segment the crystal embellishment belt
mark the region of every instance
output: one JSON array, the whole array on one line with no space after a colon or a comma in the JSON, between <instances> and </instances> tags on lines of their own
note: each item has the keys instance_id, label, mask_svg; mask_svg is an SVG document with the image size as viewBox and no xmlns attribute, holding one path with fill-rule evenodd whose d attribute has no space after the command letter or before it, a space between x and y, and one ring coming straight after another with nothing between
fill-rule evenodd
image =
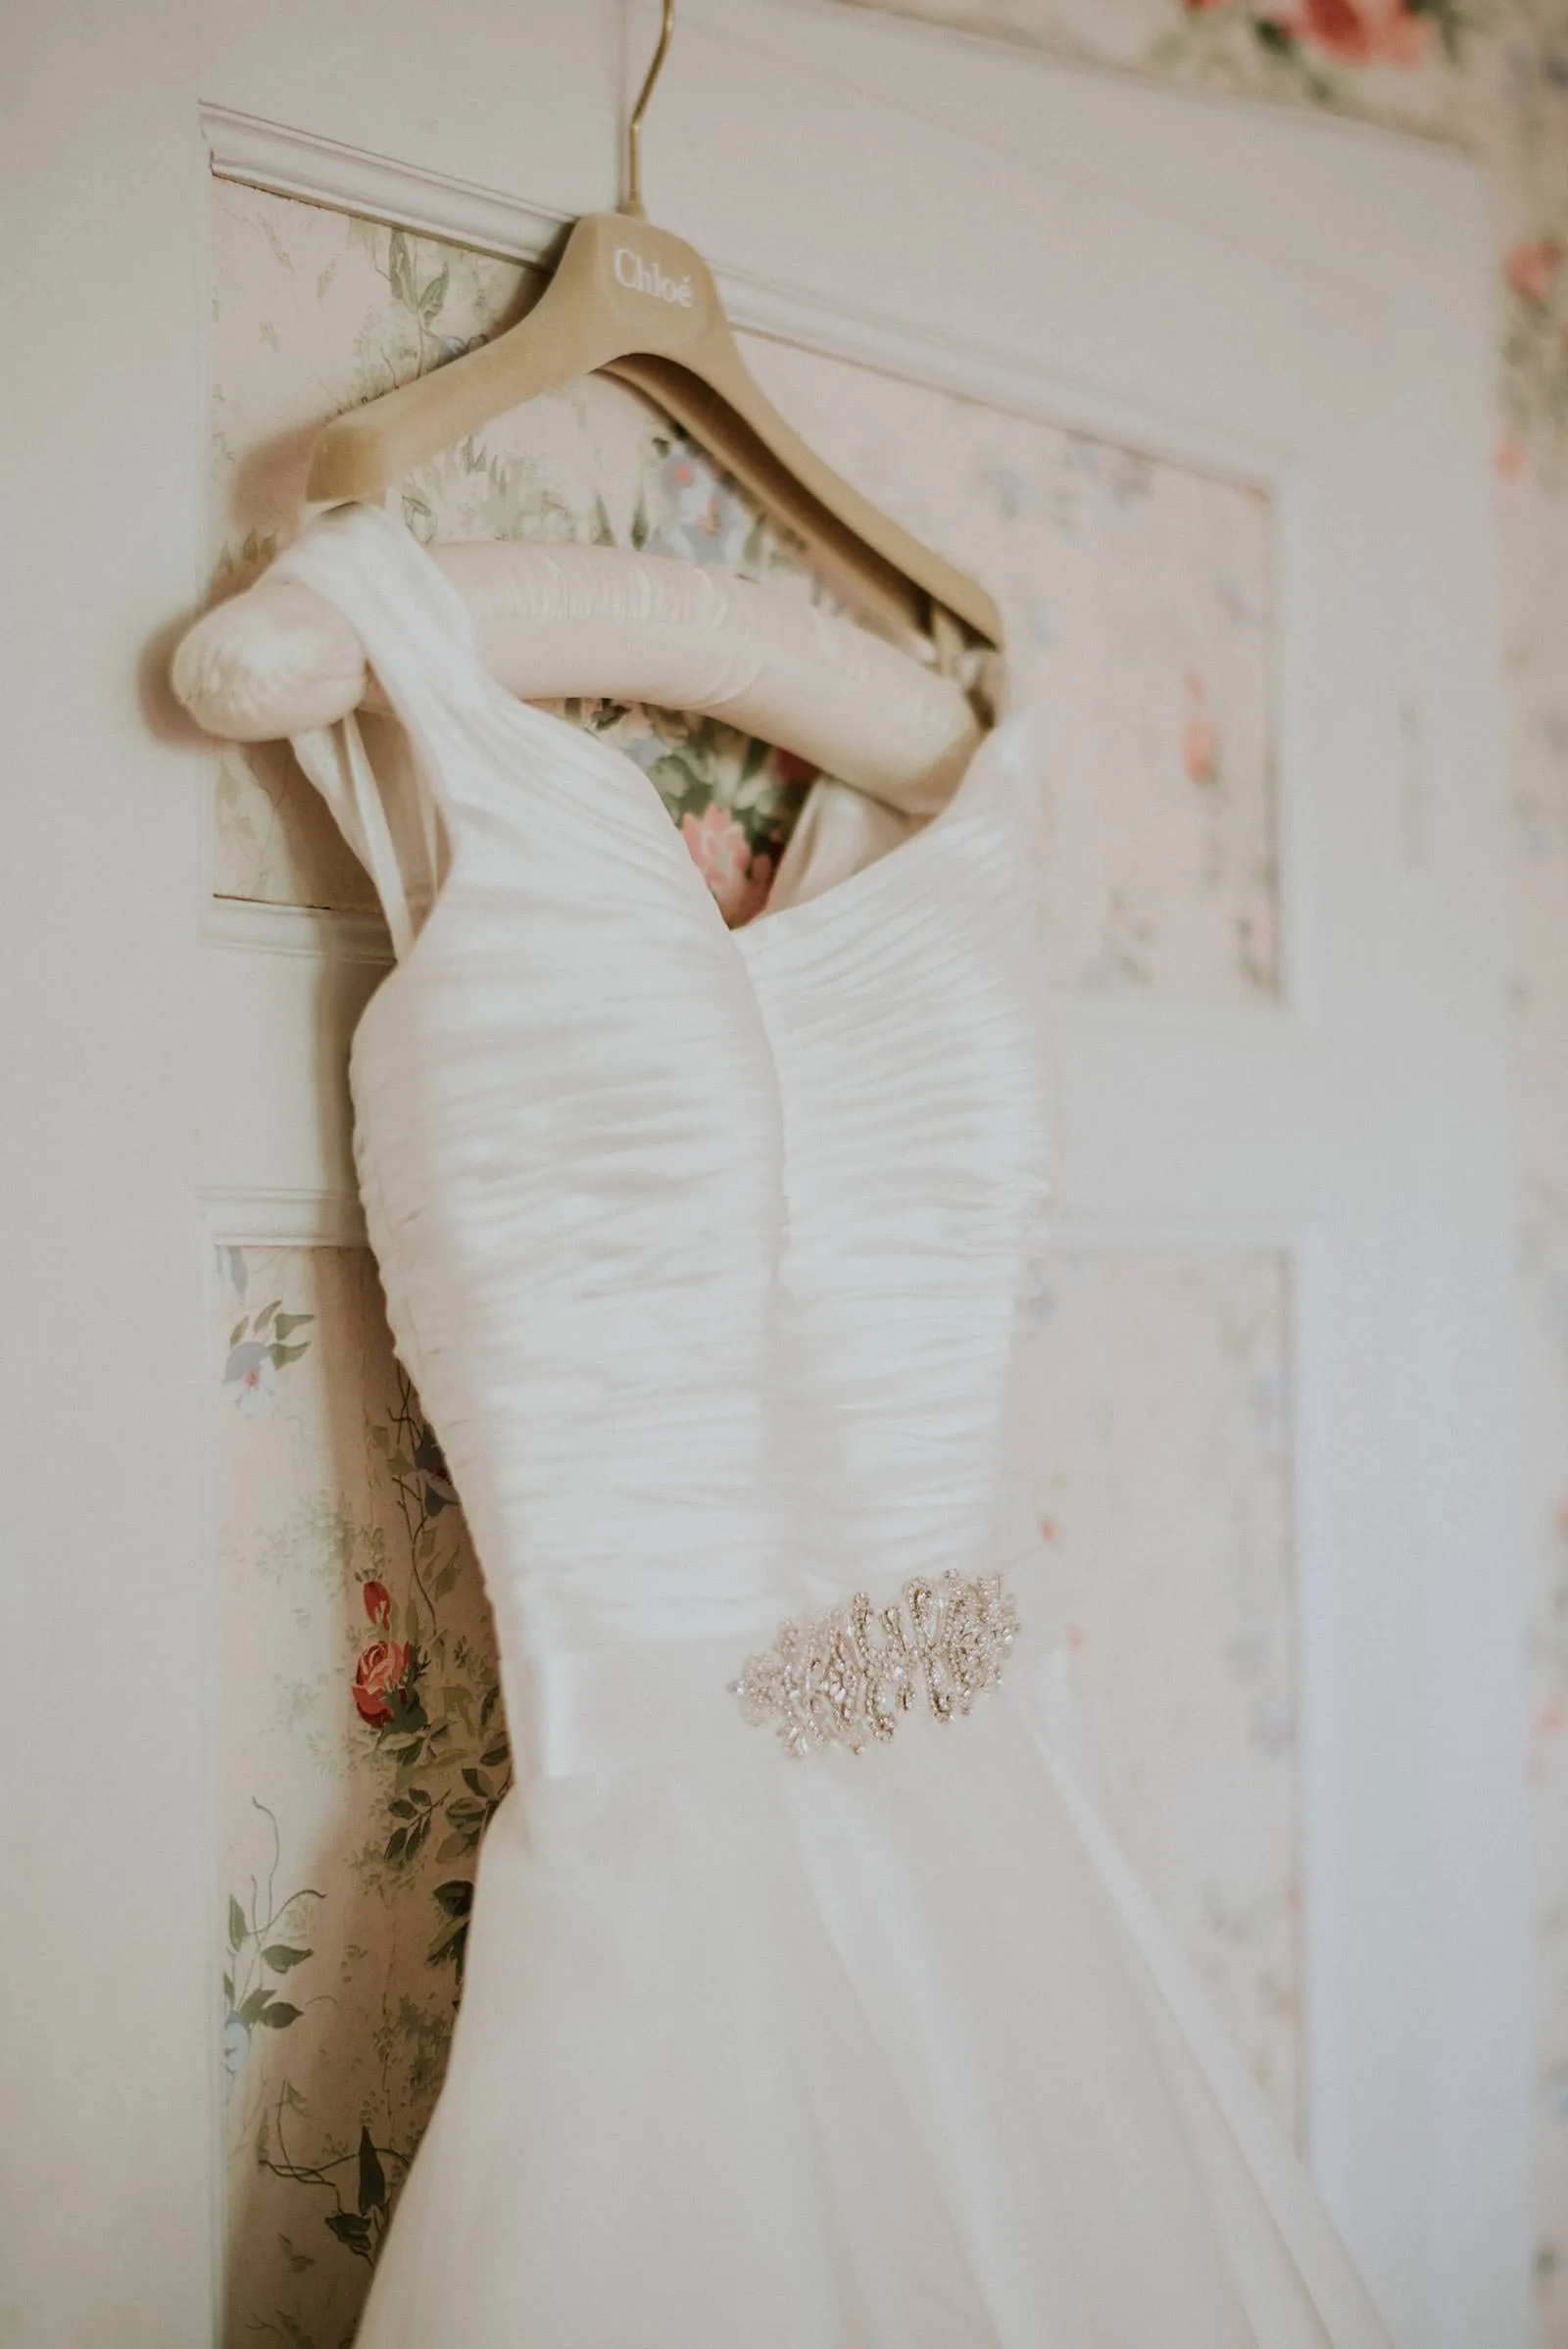
<instances>
[{"instance_id":1,"label":"crystal embellishment belt","mask_svg":"<svg viewBox=\"0 0 1568 2349\"><path fill-rule=\"evenodd\" d=\"M920 1691L939 1722L969 1711L978 1692L998 1685L1006 1654L1018 1633L1017 1609L1000 1575L965 1576L952 1570L939 1578L909 1580L899 1602L874 1610L868 1593L857 1592L846 1605L808 1621L785 1621L768 1649L748 1656L739 1677L728 1685L748 1725L772 1729L790 1754L800 1758L835 1744L857 1752L889 1739Z\"/></svg>"}]
</instances>

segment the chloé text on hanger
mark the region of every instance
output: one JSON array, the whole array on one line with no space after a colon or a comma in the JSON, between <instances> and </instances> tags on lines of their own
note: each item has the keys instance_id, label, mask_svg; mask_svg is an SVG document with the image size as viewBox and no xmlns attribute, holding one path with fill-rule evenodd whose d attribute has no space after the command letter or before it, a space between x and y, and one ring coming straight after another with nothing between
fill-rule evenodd
<instances>
[{"instance_id":1,"label":"chlo\u00e9 text on hanger","mask_svg":"<svg viewBox=\"0 0 1568 2349\"><path fill-rule=\"evenodd\" d=\"M615 247L612 263L615 279L621 286L690 310L694 303L694 287L689 273L677 279L669 277L656 261L646 260L629 245L622 244Z\"/></svg>"}]
</instances>

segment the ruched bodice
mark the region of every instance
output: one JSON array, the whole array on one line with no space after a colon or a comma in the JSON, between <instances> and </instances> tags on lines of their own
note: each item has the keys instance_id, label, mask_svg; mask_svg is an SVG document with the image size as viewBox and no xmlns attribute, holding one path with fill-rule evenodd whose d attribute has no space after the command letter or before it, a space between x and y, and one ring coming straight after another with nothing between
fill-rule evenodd
<instances>
[{"instance_id":1,"label":"ruched bodice","mask_svg":"<svg viewBox=\"0 0 1568 2349\"><path fill-rule=\"evenodd\" d=\"M983 749L954 803L934 825L816 900L751 924L737 939L761 1010L782 1104L787 1227L781 1307L799 1386L787 1416L804 1450L797 1491L811 1497L810 1525L828 1579L811 1596L825 1603L863 1581L894 1589L906 1575L1000 1564L1028 1541L1026 1493L1011 1443L1021 1323L1044 1236L1049 1165L1048 1105L1029 788L1021 721L1011 719Z\"/></svg>"},{"instance_id":2,"label":"ruched bodice","mask_svg":"<svg viewBox=\"0 0 1568 2349\"><path fill-rule=\"evenodd\" d=\"M819 895L731 933L642 769L601 738L505 697L482 672L463 603L423 551L375 509L346 509L298 545L280 567L327 594L353 622L415 751L414 793L439 835L435 907L363 1018L351 1056L358 1169L396 1341L446 1452L504 1628L528 1653L762 1631L804 1599L831 1600L849 1581L989 1562L1004 1535L1004 1442L1026 1265L1037 1247L1046 1189L1045 1089L1030 952L1026 805L1016 728L990 737L938 824ZM302 747L318 780L348 791L350 749L318 739Z\"/></svg>"},{"instance_id":3,"label":"ruched bodice","mask_svg":"<svg viewBox=\"0 0 1568 2349\"><path fill-rule=\"evenodd\" d=\"M485 676L456 590L385 514L348 508L313 524L277 567L326 594L358 630L398 724L377 721L373 769L354 719L295 746L382 892L400 959L364 1013L351 1053L359 1176L397 1346L447 1454L495 1606L516 1779L485 1834L450 2070L377 2265L360 2349L1388 2349L1336 2233L1115 1846L1085 1785L1070 1677L1012 1436L1021 1334L1044 1226L1050 1155L1030 760L1020 720L1003 720L933 821L866 864L844 852L889 828L814 812L828 886L793 854L795 896L732 935L643 772L599 738L511 700Z\"/></svg>"}]
</instances>

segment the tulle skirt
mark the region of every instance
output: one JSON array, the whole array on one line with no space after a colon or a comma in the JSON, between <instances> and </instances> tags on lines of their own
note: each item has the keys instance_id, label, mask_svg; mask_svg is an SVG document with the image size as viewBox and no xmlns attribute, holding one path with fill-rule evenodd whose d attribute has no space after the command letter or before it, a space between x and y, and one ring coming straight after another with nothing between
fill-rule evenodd
<instances>
[{"instance_id":1,"label":"tulle skirt","mask_svg":"<svg viewBox=\"0 0 1568 2349\"><path fill-rule=\"evenodd\" d=\"M727 1767L680 1763L522 1782L495 1815L482 1854L464 1996L444 2090L394 2215L357 2349L1387 2349L1384 2331L1311 2185L1147 1901L1086 1789L1066 1650L1039 1663L1014 1655L1004 1687L951 1726L911 1718L888 1747L789 1760L769 1737L738 1728Z\"/></svg>"}]
</instances>

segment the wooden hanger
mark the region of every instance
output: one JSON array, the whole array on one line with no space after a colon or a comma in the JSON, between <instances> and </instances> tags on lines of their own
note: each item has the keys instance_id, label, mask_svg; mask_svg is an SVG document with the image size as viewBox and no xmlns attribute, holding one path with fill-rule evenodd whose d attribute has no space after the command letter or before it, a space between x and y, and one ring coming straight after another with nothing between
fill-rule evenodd
<instances>
[{"instance_id":1,"label":"wooden hanger","mask_svg":"<svg viewBox=\"0 0 1568 2349\"><path fill-rule=\"evenodd\" d=\"M779 415L745 366L707 264L684 239L647 223L641 198L641 122L673 35L674 0L664 0L661 39L627 128L627 197L619 211L586 216L573 226L555 274L533 311L493 342L341 416L323 429L314 448L307 486L311 501L376 500L402 475L505 412L592 371L608 370L647 393L788 528L851 571L883 612L932 637L946 658L966 639L1000 649L1003 625L995 602L978 583L912 536L835 472Z\"/></svg>"}]
</instances>

